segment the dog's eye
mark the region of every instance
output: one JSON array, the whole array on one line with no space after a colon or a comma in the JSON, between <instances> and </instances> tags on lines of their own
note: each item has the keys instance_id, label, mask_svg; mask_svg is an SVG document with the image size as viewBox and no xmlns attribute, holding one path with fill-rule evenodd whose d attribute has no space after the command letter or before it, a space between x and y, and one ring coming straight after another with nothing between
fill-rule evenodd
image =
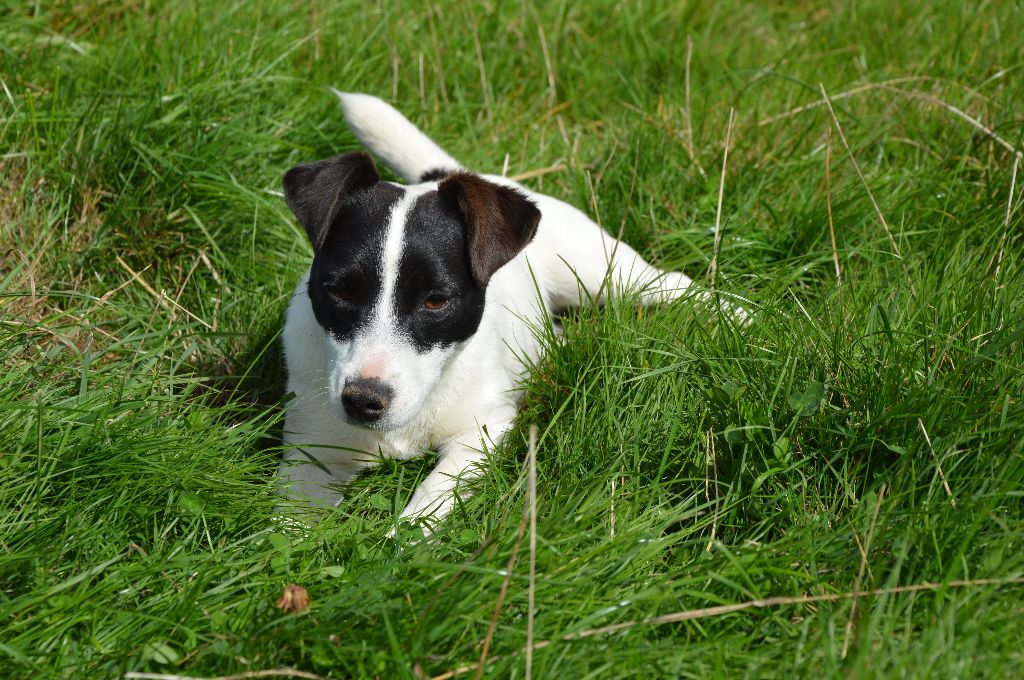
<instances>
[{"instance_id":1,"label":"dog's eye","mask_svg":"<svg viewBox=\"0 0 1024 680\"><path fill-rule=\"evenodd\" d=\"M449 299L443 295L434 293L430 295L425 299L423 304L426 309L433 311L439 310L445 307L449 303Z\"/></svg>"},{"instance_id":2,"label":"dog's eye","mask_svg":"<svg viewBox=\"0 0 1024 680\"><path fill-rule=\"evenodd\" d=\"M330 298L336 302L344 304L350 303L350 299L345 290L337 288L332 288L327 291Z\"/></svg>"}]
</instances>

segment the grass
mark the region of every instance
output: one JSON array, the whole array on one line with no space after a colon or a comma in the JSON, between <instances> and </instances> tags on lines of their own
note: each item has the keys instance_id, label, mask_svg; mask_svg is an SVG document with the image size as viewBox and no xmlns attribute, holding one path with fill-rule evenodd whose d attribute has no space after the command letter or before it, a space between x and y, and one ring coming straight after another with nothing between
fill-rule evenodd
<instances>
[{"instance_id":1,"label":"grass","mask_svg":"<svg viewBox=\"0 0 1024 680\"><path fill-rule=\"evenodd\" d=\"M507 576L525 498L526 428L539 425L535 630L534 677L799 676L1011 677L1024 662L1024 549L1024 292L1021 249L1023 169L1011 194L1016 149L1024 149L1024 4L926 3L583 3L121 3L96 0L10 5L0 11L0 358L0 665L10 677L119 677L131 671L202 677L288 667L325 677L432 677L478 663L503 582L509 581L484 666L488 677L522 676L528 623L527 540ZM527 383L519 427L493 454L493 468L431 541L397 549L384 535L430 461L386 465L357 481L336 514L302 535L281 530L272 521L284 378L278 336L288 295L311 253L278 193L281 175L294 164L356 147L326 86L371 92L392 101L472 169L515 174L562 166L526 182L580 206L665 267L681 268L709 287L727 120L736 110L722 194L715 286L756 304L756 319L745 329L683 302L642 312L629 301L575 313ZM273 603L289 583L304 585L314 602L304 614L283 614ZM790 598L722 612L713 608L767 598ZM835 121L822 101L819 82L834 101Z\"/></svg>"}]
</instances>

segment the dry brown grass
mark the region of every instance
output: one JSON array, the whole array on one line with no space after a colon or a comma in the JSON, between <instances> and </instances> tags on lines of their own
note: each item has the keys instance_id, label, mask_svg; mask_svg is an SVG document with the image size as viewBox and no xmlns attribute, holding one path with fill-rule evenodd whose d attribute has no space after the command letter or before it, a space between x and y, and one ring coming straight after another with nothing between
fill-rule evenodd
<instances>
[{"instance_id":1,"label":"dry brown grass","mask_svg":"<svg viewBox=\"0 0 1024 680\"><path fill-rule=\"evenodd\" d=\"M66 268L67 255L85 252L102 223L102 192L94 188L82 191L71 209L61 216L51 183L46 176L33 177L28 172L28 163L24 157L14 156L0 160L0 251L4 252L0 266L0 314L4 326L29 332L32 342L24 343L24 349L11 357L9 361L45 361L59 344L78 354L97 349L112 336L99 325L102 304L93 305L85 314L68 310L64 302L67 293L83 290L86 286L86 272Z\"/></svg>"}]
</instances>

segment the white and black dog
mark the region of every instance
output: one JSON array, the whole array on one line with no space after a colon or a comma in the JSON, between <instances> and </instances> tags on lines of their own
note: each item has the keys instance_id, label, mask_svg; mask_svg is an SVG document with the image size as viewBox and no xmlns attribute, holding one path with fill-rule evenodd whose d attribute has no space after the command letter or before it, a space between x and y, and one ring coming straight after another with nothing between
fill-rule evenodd
<instances>
[{"instance_id":1,"label":"white and black dog","mask_svg":"<svg viewBox=\"0 0 1024 680\"><path fill-rule=\"evenodd\" d=\"M289 307L283 337L292 401L288 404L284 438L288 448L278 474L295 500L330 507L343 499L339 487L382 458L408 459L433 448L440 458L401 514L407 519L440 519L453 508L457 482L480 473L488 446L500 440L517 415L518 382L542 349L537 333L548 315L610 291L634 290L644 304L680 297L692 282L684 274L654 269L633 248L613 238L579 210L554 198L536 193L502 176L470 174L395 109L372 95L338 93L348 125L363 144L410 185L381 181L369 155L357 151L291 168L284 177L285 200L307 233L315 251L311 268L299 283Z\"/></svg>"}]
</instances>

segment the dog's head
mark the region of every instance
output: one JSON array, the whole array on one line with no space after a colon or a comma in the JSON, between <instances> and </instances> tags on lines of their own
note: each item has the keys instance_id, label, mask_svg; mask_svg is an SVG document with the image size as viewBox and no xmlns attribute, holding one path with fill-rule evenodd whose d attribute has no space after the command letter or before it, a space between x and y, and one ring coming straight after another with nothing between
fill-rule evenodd
<instances>
[{"instance_id":1,"label":"dog's head","mask_svg":"<svg viewBox=\"0 0 1024 680\"><path fill-rule=\"evenodd\" d=\"M540 219L540 212L524 194L465 172L453 173L437 185L406 187L380 181L370 156L356 152L294 167L283 177L286 202L306 231L315 251L307 289L316 319L323 328L329 348L329 399L349 422L383 430L397 428L410 420L420 409L450 360L477 330L483 316L486 288L491 276L531 242Z\"/></svg>"}]
</instances>

